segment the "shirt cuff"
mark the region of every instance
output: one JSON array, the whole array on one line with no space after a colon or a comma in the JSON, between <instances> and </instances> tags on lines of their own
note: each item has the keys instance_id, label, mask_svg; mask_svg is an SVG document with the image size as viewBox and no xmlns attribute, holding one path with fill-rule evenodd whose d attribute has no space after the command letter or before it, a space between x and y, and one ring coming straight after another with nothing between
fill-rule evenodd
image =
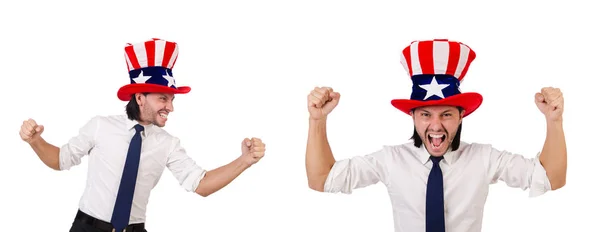
<instances>
[{"instance_id":1,"label":"shirt cuff","mask_svg":"<svg viewBox=\"0 0 600 232\"><path fill-rule=\"evenodd\" d=\"M186 181L186 182L183 183L183 185L186 191L191 192L195 192L200 182L204 177L206 174L206 170L199 168L199 170L194 171Z\"/></svg>"},{"instance_id":2,"label":"shirt cuff","mask_svg":"<svg viewBox=\"0 0 600 232\"><path fill-rule=\"evenodd\" d=\"M534 167L532 175L531 184L529 195L529 197L536 197L541 195L545 193L551 189L551 187L549 179L547 176L545 168L542 165L539 159L541 152L540 153L539 151L534 160Z\"/></svg>"},{"instance_id":3,"label":"shirt cuff","mask_svg":"<svg viewBox=\"0 0 600 232\"><path fill-rule=\"evenodd\" d=\"M341 160L335 162L328 175L325 182L324 187L324 192L333 193L337 193L352 194L352 188L346 183L347 175L347 170L350 164L350 159L345 159Z\"/></svg>"},{"instance_id":4,"label":"shirt cuff","mask_svg":"<svg viewBox=\"0 0 600 232\"><path fill-rule=\"evenodd\" d=\"M59 170L68 170L74 165L76 165L80 163L80 159L79 158L74 156L73 153L70 149L69 144L65 144L60 147L59 148L59 158L58 156L59 162Z\"/></svg>"}]
</instances>

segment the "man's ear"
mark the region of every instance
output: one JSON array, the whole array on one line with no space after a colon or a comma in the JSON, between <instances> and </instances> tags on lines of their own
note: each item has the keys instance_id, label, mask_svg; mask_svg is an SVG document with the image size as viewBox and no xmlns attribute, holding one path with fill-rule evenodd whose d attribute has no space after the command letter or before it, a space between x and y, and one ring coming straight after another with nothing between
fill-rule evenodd
<instances>
[{"instance_id":1,"label":"man's ear","mask_svg":"<svg viewBox=\"0 0 600 232\"><path fill-rule=\"evenodd\" d=\"M142 106L143 105L145 101L145 97L144 94L140 93L136 93L135 96L136 101L138 105Z\"/></svg>"}]
</instances>

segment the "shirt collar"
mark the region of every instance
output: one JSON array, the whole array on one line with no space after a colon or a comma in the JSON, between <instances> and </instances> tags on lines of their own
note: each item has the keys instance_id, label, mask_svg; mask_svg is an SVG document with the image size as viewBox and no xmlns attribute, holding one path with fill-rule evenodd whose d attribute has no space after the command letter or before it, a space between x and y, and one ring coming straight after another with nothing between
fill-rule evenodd
<instances>
[{"instance_id":1,"label":"shirt collar","mask_svg":"<svg viewBox=\"0 0 600 232\"><path fill-rule=\"evenodd\" d=\"M426 164L430 159L430 155L431 156L425 147L425 146L423 143L420 148L417 149L417 151L418 157L422 164ZM442 162L446 162L449 166L450 165L453 163L454 159L456 156L457 151L451 151L450 149L443 155L444 159L443 158Z\"/></svg>"},{"instance_id":2,"label":"shirt collar","mask_svg":"<svg viewBox=\"0 0 600 232\"><path fill-rule=\"evenodd\" d=\"M142 135L145 136L147 136L154 132L156 128L156 126L152 124L148 124L150 125L141 125L144 127L144 131L142 131ZM137 124L139 124L139 122L135 120L130 120L132 119L127 118L126 124L126 128L128 131L131 130L135 130L134 127Z\"/></svg>"}]
</instances>

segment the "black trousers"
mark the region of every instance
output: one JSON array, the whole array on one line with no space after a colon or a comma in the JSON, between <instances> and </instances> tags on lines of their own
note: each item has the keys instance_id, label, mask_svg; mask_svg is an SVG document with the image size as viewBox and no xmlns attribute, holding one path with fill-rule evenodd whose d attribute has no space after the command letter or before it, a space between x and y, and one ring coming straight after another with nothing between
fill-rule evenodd
<instances>
[{"instance_id":1,"label":"black trousers","mask_svg":"<svg viewBox=\"0 0 600 232\"><path fill-rule=\"evenodd\" d=\"M78 211L76 216L69 231L70 232L112 232L112 226L108 223L97 219L90 216L86 214L81 211ZM131 225L126 228L126 232L146 232L148 231L144 228L144 224L134 224L136 225Z\"/></svg>"}]
</instances>

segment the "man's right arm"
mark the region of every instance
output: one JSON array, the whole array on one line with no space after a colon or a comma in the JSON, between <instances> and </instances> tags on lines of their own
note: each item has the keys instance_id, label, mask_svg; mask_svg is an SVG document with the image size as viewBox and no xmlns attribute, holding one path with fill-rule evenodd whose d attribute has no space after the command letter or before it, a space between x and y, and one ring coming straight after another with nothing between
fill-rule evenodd
<instances>
[{"instance_id":1,"label":"man's right arm","mask_svg":"<svg viewBox=\"0 0 600 232\"><path fill-rule=\"evenodd\" d=\"M60 147L58 147L44 140L41 136L44 129L42 125L37 125L35 121L31 119L24 122L20 134L23 140L29 143L31 147L43 163L54 170L67 170L71 167L80 164L82 156L89 154L90 150L95 146L95 138L99 125L99 117L94 117L79 129L78 135L73 137L65 144Z\"/></svg>"},{"instance_id":2,"label":"man's right arm","mask_svg":"<svg viewBox=\"0 0 600 232\"><path fill-rule=\"evenodd\" d=\"M385 165L386 161L387 153L386 149L382 149L367 155L353 157L336 161L333 156L332 151L328 142L326 132L326 120L311 120L309 123L309 135L306 156L306 168L309 186L312 189L321 192L340 193L351 194L354 189L361 188L381 182L388 185L388 171Z\"/></svg>"},{"instance_id":3,"label":"man's right arm","mask_svg":"<svg viewBox=\"0 0 600 232\"><path fill-rule=\"evenodd\" d=\"M49 167L55 170L60 170L59 148L47 142L41 137L37 140L33 141L30 145L35 152L43 163Z\"/></svg>"},{"instance_id":4,"label":"man's right arm","mask_svg":"<svg viewBox=\"0 0 600 232\"><path fill-rule=\"evenodd\" d=\"M318 120L310 119L309 124L309 132L307 144L305 161L309 187L314 190L322 192L324 191L324 186L329 173L335 163L335 161L327 138L326 129L326 119L320 119Z\"/></svg>"},{"instance_id":5,"label":"man's right arm","mask_svg":"<svg viewBox=\"0 0 600 232\"><path fill-rule=\"evenodd\" d=\"M327 138L326 127L327 116L337 105L341 95L329 87L317 87L307 96L308 110L310 114L309 123L309 132L308 136L305 160L307 178L309 187L315 191L324 192L339 192L350 194L353 189L364 187L382 181L387 182L387 171L384 164L385 152L383 149L374 153L364 156L356 156L350 159L346 159L338 161L335 160Z\"/></svg>"}]
</instances>

